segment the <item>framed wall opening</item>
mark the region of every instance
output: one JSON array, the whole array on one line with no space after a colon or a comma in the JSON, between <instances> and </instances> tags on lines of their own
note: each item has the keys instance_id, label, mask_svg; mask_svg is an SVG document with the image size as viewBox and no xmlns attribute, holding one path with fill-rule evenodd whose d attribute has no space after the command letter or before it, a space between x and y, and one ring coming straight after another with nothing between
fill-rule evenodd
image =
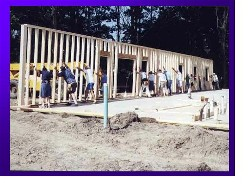
<instances>
[{"instance_id":1,"label":"framed wall opening","mask_svg":"<svg viewBox=\"0 0 250 188\"><path fill-rule=\"evenodd\" d=\"M194 80L196 80L197 76L197 67L194 67L193 76L194 76Z\"/></svg>"},{"instance_id":2,"label":"framed wall opening","mask_svg":"<svg viewBox=\"0 0 250 188\"><path fill-rule=\"evenodd\" d=\"M143 72L147 72L147 61L142 61L142 65L141 69Z\"/></svg>"},{"instance_id":3,"label":"framed wall opening","mask_svg":"<svg viewBox=\"0 0 250 188\"><path fill-rule=\"evenodd\" d=\"M183 65L179 65L178 69L182 74L183 72Z\"/></svg>"},{"instance_id":4,"label":"framed wall opening","mask_svg":"<svg viewBox=\"0 0 250 188\"><path fill-rule=\"evenodd\" d=\"M209 69L208 66L205 70L205 78L207 82L209 79Z\"/></svg>"},{"instance_id":5,"label":"framed wall opening","mask_svg":"<svg viewBox=\"0 0 250 188\"><path fill-rule=\"evenodd\" d=\"M117 83L117 93L121 93L126 91L127 92L131 93L132 92L133 82L133 67L134 61L129 59L118 59L118 66Z\"/></svg>"}]
</instances>

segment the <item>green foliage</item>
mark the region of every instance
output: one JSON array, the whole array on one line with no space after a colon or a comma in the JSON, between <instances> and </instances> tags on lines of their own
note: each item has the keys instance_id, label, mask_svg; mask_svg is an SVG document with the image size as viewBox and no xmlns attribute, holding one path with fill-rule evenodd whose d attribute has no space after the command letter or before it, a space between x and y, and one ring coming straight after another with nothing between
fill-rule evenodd
<instances>
[{"instance_id":1,"label":"green foliage","mask_svg":"<svg viewBox=\"0 0 250 188\"><path fill-rule=\"evenodd\" d=\"M90 7L86 6L70 7L41 7L11 7L11 61L18 62L19 54L20 24L32 24L91 36L142 45L160 49L178 52L208 58L214 60L214 70L220 76L224 77L225 85L227 85L228 75L228 48L229 36L228 7L188 7L160 6L156 7L152 6L108 6Z\"/></svg>"}]
</instances>

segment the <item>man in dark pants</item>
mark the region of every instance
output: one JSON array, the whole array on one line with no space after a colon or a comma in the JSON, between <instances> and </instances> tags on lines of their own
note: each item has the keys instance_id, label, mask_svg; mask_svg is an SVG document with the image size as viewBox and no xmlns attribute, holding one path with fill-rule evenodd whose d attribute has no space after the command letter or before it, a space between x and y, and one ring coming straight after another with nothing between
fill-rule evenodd
<instances>
[{"instance_id":1,"label":"man in dark pants","mask_svg":"<svg viewBox=\"0 0 250 188\"><path fill-rule=\"evenodd\" d=\"M202 90L201 83L201 76L199 74L198 79L198 83L200 92Z\"/></svg>"},{"instance_id":2,"label":"man in dark pants","mask_svg":"<svg viewBox=\"0 0 250 188\"><path fill-rule=\"evenodd\" d=\"M190 88L190 78L189 74L186 74L185 80L186 82L186 89L188 93L188 89Z\"/></svg>"},{"instance_id":3,"label":"man in dark pants","mask_svg":"<svg viewBox=\"0 0 250 188\"><path fill-rule=\"evenodd\" d=\"M45 66L44 66L41 71L39 70L37 70L37 68L33 66L35 71L37 72L38 76L42 75L41 82L40 97L41 95L42 101L42 105L39 107L43 108L47 107L50 108L50 102L51 92L51 88L50 81L53 76L50 71L49 72Z\"/></svg>"},{"instance_id":4,"label":"man in dark pants","mask_svg":"<svg viewBox=\"0 0 250 188\"><path fill-rule=\"evenodd\" d=\"M75 77L67 65L64 62L63 66L60 67L61 72L56 74L59 76L57 77L63 77L67 84L68 84L68 88L67 90L69 97L69 103L68 101L67 105L71 105L71 98L73 98L74 102L74 106L78 106L76 98L75 93L77 87L77 83L76 82ZM54 68L57 70L57 67Z\"/></svg>"}]
</instances>

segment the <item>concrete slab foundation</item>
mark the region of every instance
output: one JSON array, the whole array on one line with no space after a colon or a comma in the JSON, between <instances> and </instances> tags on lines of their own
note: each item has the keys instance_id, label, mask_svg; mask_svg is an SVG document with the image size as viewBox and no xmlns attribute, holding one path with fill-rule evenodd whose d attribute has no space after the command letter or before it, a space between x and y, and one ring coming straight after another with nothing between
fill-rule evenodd
<instances>
[{"instance_id":1,"label":"concrete slab foundation","mask_svg":"<svg viewBox=\"0 0 250 188\"><path fill-rule=\"evenodd\" d=\"M224 105L223 106L228 107L229 101L229 90L224 90L198 92L192 93L192 99L189 99L187 94L181 94L170 96L162 97L144 98L140 98L129 100L114 101L110 101L108 105L109 107L109 118L119 113L132 112L136 112L139 117L146 117L155 118L158 122L170 124L176 124L195 125L213 129L225 130L228 131L229 129L229 114L226 109L225 109L226 113L218 114L218 118L215 120L213 116L207 117L201 121L197 121L197 118L200 114L200 109L204 106L205 102L201 102L201 97L203 96L207 98L210 103L215 102L219 106L221 106L221 98L223 96ZM83 103L76 107L67 106L59 105L54 106L50 109L31 108L27 107L21 107L22 110L27 111L36 111L46 113L64 113L76 115L81 116L88 116L103 117L104 107L102 102L96 104L88 103ZM211 105L209 103L208 109Z\"/></svg>"}]
</instances>

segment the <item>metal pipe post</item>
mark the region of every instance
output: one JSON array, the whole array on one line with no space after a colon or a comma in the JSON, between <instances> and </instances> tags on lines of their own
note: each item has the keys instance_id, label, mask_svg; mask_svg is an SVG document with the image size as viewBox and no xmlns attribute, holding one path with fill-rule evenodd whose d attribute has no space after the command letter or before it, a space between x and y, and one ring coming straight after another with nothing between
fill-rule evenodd
<instances>
[{"instance_id":1,"label":"metal pipe post","mask_svg":"<svg viewBox=\"0 0 250 188\"><path fill-rule=\"evenodd\" d=\"M108 84L106 83L105 82L103 86L104 92L104 98L103 96L104 100L104 128L107 128L108 120Z\"/></svg>"}]
</instances>

